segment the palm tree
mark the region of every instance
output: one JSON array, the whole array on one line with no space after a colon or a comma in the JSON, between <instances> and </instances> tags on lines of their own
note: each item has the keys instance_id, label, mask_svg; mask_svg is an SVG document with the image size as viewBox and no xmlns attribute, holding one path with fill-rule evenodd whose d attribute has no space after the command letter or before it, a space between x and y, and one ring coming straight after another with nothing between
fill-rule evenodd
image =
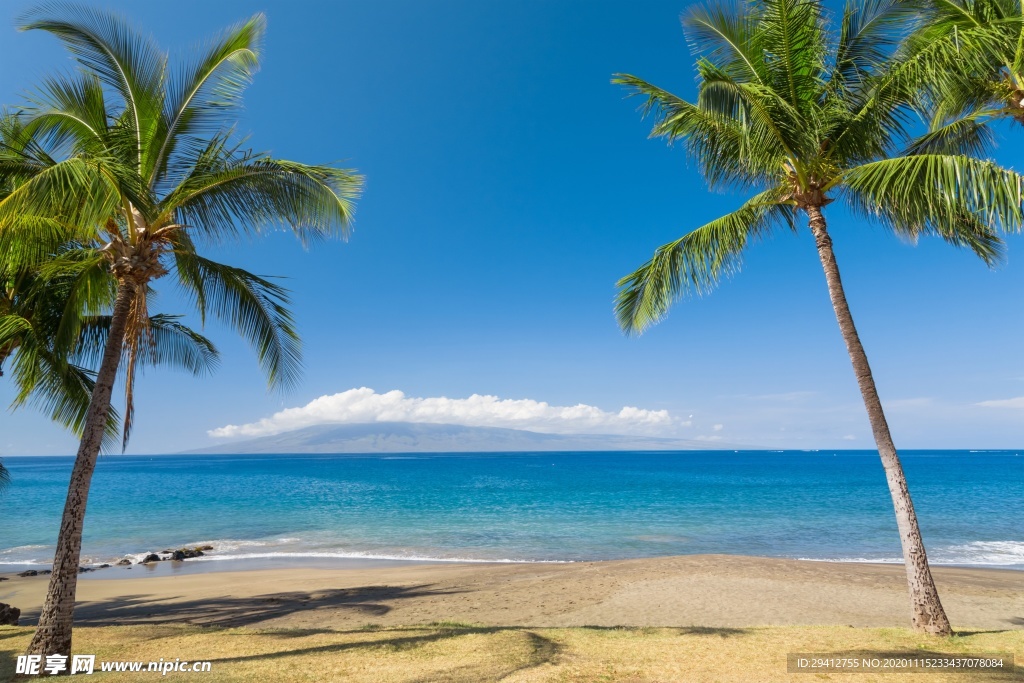
<instances>
[{"instance_id":1,"label":"palm tree","mask_svg":"<svg viewBox=\"0 0 1024 683\"><path fill-rule=\"evenodd\" d=\"M287 306L287 291L269 280L201 256L196 244L221 243L286 223L303 242L346 233L361 180L354 172L329 166L304 165L248 150L235 138L231 122L242 93L256 69L265 20L260 14L223 32L185 67L169 69L167 56L118 16L78 6L46 6L24 16L22 30L44 30L58 37L79 62L79 72L47 79L24 110L30 134L50 146L43 164L32 156L0 163L0 171L19 179L0 207L0 231L11 245L52 254L60 244L80 244L71 256L83 272L106 271L116 280L116 291L61 524L51 580L29 653L69 655L71 648L72 616L86 502L119 368L123 370L127 398L123 422L126 439L133 420L132 390L137 364L153 347L153 321L146 304L152 283L169 276L192 299L202 319L213 314L237 329L253 346L271 387L285 387L295 381L300 365L299 341Z\"/></svg>"},{"instance_id":2,"label":"palm tree","mask_svg":"<svg viewBox=\"0 0 1024 683\"><path fill-rule=\"evenodd\" d=\"M618 74L614 81L647 98L644 112L657 118L651 135L682 142L712 187L735 187L756 192L739 208L657 249L652 259L620 281L616 307L618 322L627 333L639 333L663 317L675 299L709 291L721 277L739 269L741 253L750 244L785 229L797 232L802 213L814 238L834 310L864 401L893 502L905 561L914 628L939 636L951 631L934 584L907 483L844 291L823 208L839 199L857 214L911 240L931 233L957 246L970 248L989 264L998 259L1001 246L995 227L1018 229L1021 224L1022 177L988 162L963 155L937 154L901 155L895 152L902 137L906 80L885 69L914 13L911 5L897 0L851 1L846 5L838 32L833 33L821 4L813 0L759 0L755 3L699 6L686 13L682 23L697 56L698 96L693 104L634 76Z\"/></svg>"}]
</instances>

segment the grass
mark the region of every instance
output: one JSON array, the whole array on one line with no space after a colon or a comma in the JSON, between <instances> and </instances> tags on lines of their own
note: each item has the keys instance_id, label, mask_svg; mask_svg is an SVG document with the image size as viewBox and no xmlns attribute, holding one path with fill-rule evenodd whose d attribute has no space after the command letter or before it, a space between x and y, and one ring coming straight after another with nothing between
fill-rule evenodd
<instances>
[{"instance_id":1,"label":"grass","mask_svg":"<svg viewBox=\"0 0 1024 683\"><path fill-rule=\"evenodd\" d=\"M75 630L75 653L97 654L97 661L211 660L210 673L96 673L90 680L113 682L148 680L223 682L279 681L284 682L419 683L555 682L559 683L778 682L850 681L854 683L910 680L915 683L948 682L974 683L1024 680L1022 673L979 673L855 674L787 673L786 654L792 652L840 652L861 657L939 653L956 654L994 652L1012 653L1024 665L1024 630L961 633L949 639L932 639L904 629L861 629L849 627L763 627L743 629L687 628L496 628L453 622L437 622L425 626L386 628L371 624L352 631L235 629L172 625L82 627ZM0 682L13 676L15 656L26 648L33 630L22 627L0 627Z\"/></svg>"}]
</instances>

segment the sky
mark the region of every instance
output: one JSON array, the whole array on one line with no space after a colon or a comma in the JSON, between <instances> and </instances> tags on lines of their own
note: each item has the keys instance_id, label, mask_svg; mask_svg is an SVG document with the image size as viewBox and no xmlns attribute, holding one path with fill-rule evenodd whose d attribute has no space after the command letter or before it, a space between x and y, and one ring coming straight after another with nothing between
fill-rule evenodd
<instances>
[{"instance_id":1,"label":"sky","mask_svg":"<svg viewBox=\"0 0 1024 683\"><path fill-rule=\"evenodd\" d=\"M783 235L748 250L742 271L705 298L678 303L666 320L636 339L619 332L612 313L615 282L648 259L656 247L738 206L740 194L710 193L682 150L648 138L649 127L610 76L630 72L687 98L695 92L693 63L677 19L686 2L596 0L308 2L221 0L141 3L122 0L105 4L129 16L175 55L255 11L268 15L263 60L238 125L255 147L287 159L355 168L367 177L351 239L303 247L287 232L211 250L211 256L263 275L284 276L304 342L304 376L297 387L285 393L268 391L251 350L225 327L212 323L205 330L223 354L217 373L199 379L169 370L147 370L137 383L135 428L128 453L170 453L327 421L408 420L527 428L542 431L662 435L763 448L872 448L871 434L810 234ZM995 269L934 239L908 244L833 205L826 210L850 304L873 369L897 446L904 448L1015 448L1024 446L1024 316L1024 238L1011 238L1007 261ZM0 4L0 102L15 103L43 76L72 65L54 37L15 31L15 17L31 3ZM72 454L76 440L30 409L0 413L0 455ZM1001 128L997 158L1008 167L1020 162L1024 131ZM155 311L187 313L173 286L160 285ZM13 398L7 379L0 379L0 405Z\"/></svg>"}]
</instances>

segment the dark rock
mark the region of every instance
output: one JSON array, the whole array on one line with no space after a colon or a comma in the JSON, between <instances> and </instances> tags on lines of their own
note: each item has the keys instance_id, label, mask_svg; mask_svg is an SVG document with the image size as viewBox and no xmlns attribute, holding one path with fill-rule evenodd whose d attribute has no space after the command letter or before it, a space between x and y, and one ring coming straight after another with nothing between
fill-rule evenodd
<instances>
[{"instance_id":1,"label":"dark rock","mask_svg":"<svg viewBox=\"0 0 1024 683\"><path fill-rule=\"evenodd\" d=\"M91 567L85 567L81 566L77 569L79 574L84 573L91 572L95 571L95 568Z\"/></svg>"},{"instance_id":2,"label":"dark rock","mask_svg":"<svg viewBox=\"0 0 1024 683\"><path fill-rule=\"evenodd\" d=\"M125 558L116 563L119 566L130 566L132 563L130 559L129 558Z\"/></svg>"},{"instance_id":3,"label":"dark rock","mask_svg":"<svg viewBox=\"0 0 1024 683\"><path fill-rule=\"evenodd\" d=\"M151 553L144 558L140 563L146 564L154 562L158 562L162 560L157 554Z\"/></svg>"},{"instance_id":4,"label":"dark rock","mask_svg":"<svg viewBox=\"0 0 1024 683\"><path fill-rule=\"evenodd\" d=\"M162 551L161 552L160 550L161 554L170 554L174 552L174 550L172 549L166 549Z\"/></svg>"},{"instance_id":5,"label":"dark rock","mask_svg":"<svg viewBox=\"0 0 1024 683\"><path fill-rule=\"evenodd\" d=\"M108 568L112 565L105 563L98 566L97 569L103 569Z\"/></svg>"},{"instance_id":6,"label":"dark rock","mask_svg":"<svg viewBox=\"0 0 1024 683\"><path fill-rule=\"evenodd\" d=\"M40 573L36 570L27 570L16 574L20 577L25 577L36 576Z\"/></svg>"},{"instance_id":7,"label":"dark rock","mask_svg":"<svg viewBox=\"0 0 1024 683\"><path fill-rule=\"evenodd\" d=\"M9 577L0 577L0 581L5 581L9 580Z\"/></svg>"},{"instance_id":8,"label":"dark rock","mask_svg":"<svg viewBox=\"0 0 1024 683\"><path fill-rule=\"evenodd\" d=\"M183 548L173 551L171 558L171 560L180 561L191 558L203 556L204 552L198 547L194 548Z\"/></svg>"},{"instance_id":9,"label":"dark rock","mask_svg":"<svg viewBox=\"0 0 1024 683\"><path fill-rule=\"evenodd\" d=\"M21 611L20 609L4 603L0 603L0 625L4 625L17 626Z\"/></svg>"},{"instance_id":10,"label":"dark rock","mask_svg":"<svg viewBox=\"0 0 1024 683\"><path fill-rule=\"evenodd\" d=\"M205 545L203 546L199 546L197 549L201 551L211 551L215 549L212 545Z\"/></svg>"},{"instance_id":11,"label":"dark rock","mask_svg":"<svg viewBox=\"0 0 1024 683\"><path fill-rule=\"evenodd\" d=\"M39 574L42 575L48 575L52 574L52 570L40 570Z\"/></svg>"}]
</instances>

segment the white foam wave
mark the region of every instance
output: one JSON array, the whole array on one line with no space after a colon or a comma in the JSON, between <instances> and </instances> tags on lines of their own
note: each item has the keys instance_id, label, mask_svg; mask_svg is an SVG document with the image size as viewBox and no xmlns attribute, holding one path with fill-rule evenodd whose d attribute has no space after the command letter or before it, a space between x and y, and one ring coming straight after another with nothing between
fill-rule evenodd
<instances>
[{"instance_id":1,"label":"white foam wave","mask_svg":"<svg viewBox=\"0 0 1024 683\"><path fill-rule=\"evenodd\" d=\"M958 564L979 564L999 566L1024 565L1024 542L1016 541L978 541L965 544L950 546L939 550L936 554L936 561L941 563Z\"/></svg>"},{"instance_id":2,"label":"white foam wave","mask_svg":"<svg viewBox=\"0 0 1024 683\"><path fill-rule=\"evenodd\" d=\"M489 559L458 557L445 557L422 555L386 554L355 552L272 552L258 553L210 554L190 559L189 562L220 561L247 559L262 559L285 558L293 559L306 558L350 559L457 563L528 563L550 564L572 563L572 560L536 560L505 558Z\"/></svg>"},{"instance_id":3,"label":"white foam wave","mask_svg":"<svg viewBox=\"0 0 1024 683\"><path fill-rule=\"evenodd\" d=\"M5 555L10 554L21 551L36 550L48 548L50 546L42 545L24 545L22 546L17 546L0 550L0 555Z\"/></svg>"},{"instance_id":4,"label":"white foam wave","mask_svg":"<svg viewBox=\"0 0 1024 683\"><path fill-rule=\"evenodd\" d=\"M976 541L965 544L939 547L929 551L929 563L935 565L1017 566L1024 566L1024 542L1014 541ZM850 557L824 558L815 558L801 557L800 560L846 563L872 563L901 564L904 560L900 557L880 558Z\"/></svg>"},{"instance_id":5,"label":"white foam wave","mask_svg":"<svg viewBox=\"0 0 1024 683\"><path fill-rule=\"evenodd\" d=\"M264 540L221 539L213 539L211 540L204 540L186 544L182 547L213 546L216 551L221 552L230 552L241 548L258 547L263 547L272 544L272 541ZM276 542L298 542L302 539L296 538L278 538Z\"/></svg>"}]
</instances>

